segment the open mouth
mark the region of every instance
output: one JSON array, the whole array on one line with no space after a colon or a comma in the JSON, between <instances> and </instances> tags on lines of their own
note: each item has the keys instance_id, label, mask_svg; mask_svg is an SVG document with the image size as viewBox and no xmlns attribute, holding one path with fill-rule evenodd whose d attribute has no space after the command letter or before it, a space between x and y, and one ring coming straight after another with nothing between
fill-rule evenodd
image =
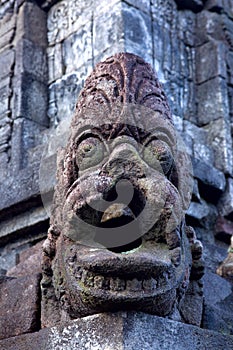
<instances>
[{"instance_id":1,"label":"open mouth","mask_svg":"<svg viewBox=\"0 0 233 350\"><path fill-rule=\"evenodd\" d=\"M129 207L122 203L116 203L111 205L105 210L101 219L100 227L105 229L96 234L95 239L96 242L104 246L111 251L117 253L121 253L131 251L139 247L142 243L142 238L140 237L133 240L132 241L132 237L129 237L129 242L121 245L121 241L128 241L126 237L122 240L122 234L127 236L127 231L122 231L122 227L134 221L135 220L135 216L132 211ZM112 246L108 247L109 239L106 239L108 235L107 228L119 228L119 245L111 247Z\"/></svg>"}]
</instances>

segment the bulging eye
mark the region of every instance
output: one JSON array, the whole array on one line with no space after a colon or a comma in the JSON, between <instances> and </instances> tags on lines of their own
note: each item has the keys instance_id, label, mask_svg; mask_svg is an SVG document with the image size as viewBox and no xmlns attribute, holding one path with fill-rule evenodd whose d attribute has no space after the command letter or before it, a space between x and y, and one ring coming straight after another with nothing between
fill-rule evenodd
<instances>
[{"instance_id":1,"label":"bulging eye","mask_svg":"<svg viewBox=\"0 0 233 350\"><path fill-rule=\"evenodd\" d=\"M85 139L78 144L76 150L76 163L78 167L81 171L89 168L99 164L103 159L105 155L105 146L104 144L99 138L95 137L87 137L89 138Z\"/></svg>"},{"instance_id":2,"label":"bulging eye","mask_svg":"<svg viewBox=\"0 0 233 350\"><path fill-rule=\"evenodd\" d=\"M144 147L143 152L143 157L147 164L153 168L159 170L159 167L161 167L163 171L163 172L166 176L169 172L173 164L174 160L172 154L168 145L164 142L160 140L153 139Z\"/></svg>"}]
</instances>

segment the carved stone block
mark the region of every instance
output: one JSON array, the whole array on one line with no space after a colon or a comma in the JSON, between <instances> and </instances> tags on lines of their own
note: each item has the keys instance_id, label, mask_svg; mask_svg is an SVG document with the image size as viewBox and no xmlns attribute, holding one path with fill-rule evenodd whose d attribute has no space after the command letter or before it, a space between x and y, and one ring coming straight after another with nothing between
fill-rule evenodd
<instances>
[{"instance_id":1,"label":"carved stone block","mask_svg":"<svg viewBox=\"0 0 233 350\"><path fill-rule=\"evenodd\" d=\"M122 44L124 45L124 37L123 30L124 26L122 16L122 10L121 3L117 3L108 11L105 12L100 15L99 16L97 12L94 16L93 33L93 45L94 51L93 51L96 62L100 61L98 57L102 53L104 53L108 49L112 49L118 51L118 47Z\"/></svg>"},{"instance_id":2,"label":"carved stone block","mask_svg":"<svg viewBox=\"0 0 233 350\"><path fill-rule=\"evenodd\" d=\"M49 90L49 100L48 117L49 115L51 125L57 125L58 121L63 119L72 114L74 110L77 97L84 83L84 79L85 79L92 66L91 62L89 62L90 66L86 65L80 68L78 73L74 73L63 79L50 85Z\"/></svg>"},{"instance_id":3,"label":"carved stone block","mask_svg":"<svg viewBox=\"0 0 233 350\"><path fill-rule=\"evenodd\" d=\"M81 1L79 0L71 1L64 0L56 4L49 10L48 17L48 41L49 45L53 45L66 39L70 34L75 32L79 30L84 25L91 22L92 14L92 1Z\"/></svg>"},{"instance_id":4,"label":"carved stone block","mask_svg":"<svg viewBox=\"0 0 233 350\"><path fill-rule=\"evenodd\" d=\"M1 80L0 83L0 97L1 95L0 104L0 120L4 118L9 114L10 114L10 99L12 92L12 90L10 86L11 82L11 78L12 77L8 76L7 77Z\"/></svg>"},{"instance_id":5,"label":"carved stone block","mask_svg":"<svg viewBox=\"0 0 233 350\"><path fill-rule=\"evenodd\" d=\"M198 84L202 83L218 76L226 79L227 74L226 63L226 49L224 43L218 42L212 40L196 49L196 80Z\"/></svg>"},{"instance_id":6,"label":"carved stone block","mask_svg":"<svg viewBox=\"0 0 233 350\"><path fill-rule=\"evenodd\" d=\"M125 52L131 52L135 54L139 55L144 51L144 58L148 63L152 64L153 62L152 47L152 43L151 39L152 35L151 28L152 25L150 16L138 10L123 3L122 6L122 13L123 21L125 29L124 37L125 45Z\"/></svg>"},{"instance_id":7,"label":"carved stone block","mask_svg":"<svg viewBox=\"0 0 233 350\"><path fill-rule=\"evenodd\" d=\"M219 206L220 214L224 216L232 216L233 214L233 180L232 178L228 178L227 181L227 185L226 190L221 199L220 198Z\"/></svg>"},{"instance_id":8,"label":"carved stone block","mask_svg":"<svg viewBox=\"0 0 233 350\"><path fill-rule=\"evenodd\" d=\"M62 52L62 48L61 43L57 43L56 45L50 47L49 46L47 50L48 68L48 82L51 83L58 79L62 77L63 73L64 65L63 67Z\"/></svg>"},{"instance_id":9,"label":"carved stone block","mask_svg":"<svg viewBox=\"0 0 233 350\"><path fill-rule=\"evenodd\" d=\"M203 83L197 87L198 112L198 125L200 126L205 125L216 120L221 118L226 119L228 118L229 111L227 89L227 85L226 80L220 77L217 77ZM214 109L214 114L212 113Z\"/></svg>"},{"instance_id":10,"label":"carved stone block","mask_svg":"<svg viewBox=\"0 0 233 350\"><path fill-rule=\"evenodd\" d=\"M47 30L46 15L45 11L41 10L39 6L34 2L25 1L19 9L19 12L17 16L17 24L16 41L22 38L27 39L37 45L46 48L47 46Z\"/></svg>"},{"instance_id":11,"label":"carved stone block","mask_svg":"<svg viewBox=\"0 0 233 350\"><path fill-rule=\"evenodd\" d=\"M14 96L13 103L14 113L13 118L24 117L32 120L40 124L45 126L48 124L47 113L47 85L38 80L36 80L34 76L25 72L21 75L17 77L14 86Z\"/></svg>"},{"instance_id":12,"label":"carved stone block","mask_svg":"<svg viewBox=\"0 0 233 350\"><path fill-rule=\"evenodd\" d=\"M70 74L78 70L83 66L92 64L92 32L91 23L89 23L82 27L75 33L70 35L69 37L65 39L62 45L63 69L64 74Z\"/></svg>"},{"instance_id":13,"label":"carved stone block","mask_svg":"<svg viewBox=\"0 0 233 350\"><path fill-rule=\"evenodd\" d=\"M15 55L14 50L13 50L8 49L0 53L0 68L1 66L0 75L0 79L6 78L6 77L11 75L15 59Z\"/></svg>"},{"instance_id":14,"label":"carved stone block","mask_svg":"<svg viewBox=\"0 0 233 350\"><path fill-rule=\"evenodd\" d=\"M1 19L0 34L0 48L2 48L5 46L9 45L12 41L15 33L16 23L16 15L12 15L12 16L6 18Z\"/></svg>"},{"instance_id":15,"label":"carved stone block","mask_svg":"<svg viewBox=\"0 0 233 350\"><path fill-rule=\"evenodd\" d=\"M13 278L6 278L0 285L0 312L1 316L0 339L7 338L21 334L30 332L34 332L38 330L40 325L39 316L39 287L40 275L33 275L31 276L23 277L15 279Z\"/></svg>"},{"instance_id":16,"label":"carved stone block","mask_svg":"<svg viewBox=\"0 0 233 350\"><path fill-rule=\"evenodd\" d=\"M178 141L173 125L171 112L164 92L152 67L135 54L121 53L99 63L87 79L78 99L67 146L58 154L57 181L48 236L43 246L43 278L41 283L42 297L42 326L47 327L71 319L107 311L130 310L142 311L161 316L177 317L181 301L184 296L190 281L199 280L203 274L202 247L200 242L196 240L194 230L186 226L184 208L188 208L191 198L191 189L190 162L185 150ZM202 309L200 308L193 320L196 324L200 322ZM120 193L127 195L131 193L132 200L120 198Z\"/></svg>"},{"instance_id":17,"label":"carved stone block","mask_svg":"<svg viewBox=\"0 0 233 350\"><path fill-rule=\"evenodd\" d=\"M226 174L232 175L233 170L232 147L231 129L230 125L229 120L221 118L217 119L217 120L210 122L208 126L205 127L208 132L208 142L212 147L214 152L215 160L215 167L222 171ZM224 116L228 117L228 113ZM223 109L224 111L224 106Z\"/></svg>"},{"instance_id":18,"label":"carved stone block","mask_svg":"<svg viewBox=\"0 0 233 350\"><path fill-rule=\"evenodd\" d=\"M47 84L47 61L46 52L44 48L26 39L19 39L16 45L16 56L15 75L20 77L20 74L27 73L35 77L35 79L42 82Z\"/></svg>"},{"instance_id":19,"label":"carved stone block","mask_svg":"<svg viewBox=\"0 0 233 350\"><path fill-rule=\"evenodd\" d=\"M149 14L150 16L151 6L151 5L149 1L145 0L129 0L126 2L136 8L138 8L142 11Z\"/></svg>"}]
</instances>

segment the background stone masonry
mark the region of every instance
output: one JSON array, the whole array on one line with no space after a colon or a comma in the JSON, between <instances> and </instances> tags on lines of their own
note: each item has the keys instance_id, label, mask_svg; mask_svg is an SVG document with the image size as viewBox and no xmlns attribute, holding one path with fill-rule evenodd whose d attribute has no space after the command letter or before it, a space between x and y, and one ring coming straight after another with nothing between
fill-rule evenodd
<instances>
[{"instance_id":1,"label":"background stone masonry","mask_svg":"<svg viewBox=\"0 0 233 350\"><path fill-rule=\"evenodd\" d=\"M63 119L72 115L77 97L85 79L96 63L119 51L128 51L139 55L154 66L169 98L176 126L183 138L193 162L195 183L192 200L188 214L188 222L194 226L198 236L204 243L207 268L205 294L206 300L203 327L233 334L232 316L233 308L232 281L223 279L215 274L217 266L225 258L233 229L233 26L233 0L227 0L103 0L99 1L85 0L40 1L14 0L0 0L0 192L0 275L8 274L22 259L25 250L43 239L46 235L49 219L41 201L39 185L39 166L44 147L51 133ZM44 189L47 194L51 195L56 178L51 178ZM55 155L50 155L49 162L52 171L56 163ZM207 292L211 288L212 296Z\"/></svg>"}]
</instances>

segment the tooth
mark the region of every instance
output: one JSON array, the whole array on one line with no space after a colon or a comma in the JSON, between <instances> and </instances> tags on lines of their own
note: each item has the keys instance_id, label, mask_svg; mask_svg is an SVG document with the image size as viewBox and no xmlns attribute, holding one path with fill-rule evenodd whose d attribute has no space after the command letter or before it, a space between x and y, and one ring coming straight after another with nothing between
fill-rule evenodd
<instances>
[{"instance_id":1,"label":"tooth","mask_svg":"<svg viewBox=\"0 0 233 350\"><path fill-rule=\"evenodd\" d=\"M95 276L94 279L94 284L95 288L102 288L104 285L104 277L102 276Z\"/></svg>"},{"instance_id":2,"label":"tooth","mask_svg":"<svg viewBox=\"0 0 233 350\"><path fill-rule=\"evenodd\" d=\"M127 280L127 289L131 291L138 291L142 289L142 281L140 281L135 278L132 280Z\"/></svg>"},{"instance_id":3,"label":"tooth","mask_svg":"<svg viewBox=\"0 0 233 350\"><path fill-rule=\"evenodd\" d=\"M81 279L82 277L82 273L84 272L80 267L76 267L74 270L75 277L78 279Z\"/></svg>"},{"instance_id":4,"label":"tooth","mask_svg":"<svg viewBox=\"0 0 233 350\"><path fill-rule=\"evenodd\" d=\"M110 281L110 289L114 291L121 291L125 290L125 281L117 277L118 278L111 278Z\"/></svg>"},{"instance_id":5,"label":"tooth","mask_svg":"<svg viewBox=\"0 0 233 350\"><path fill-rule=\"evenodd\" d=\"M178 247L174 249L173 250L171 256L171 260L173 264L177 267L180 264L181 260L181 249L182 248Z\"/></svg>"},{"instance_id":6,"label":"tooth","mask_svg":"<svg viewBox=\"0 0 233 350\"><path fill-rule=\"evenodd\" d=\"M151 278L147 280L143 280L143 289L147 291L151 291L150 292L155 290L157 285L157 281L155 279Z\"/></svg>"},{"instance_id":7,"label":"tooth","mask_svg":"<svg viewBox=\"0 0 233 350\"><path fill-rule=\"evenodd\" d=\"M176 229L169 233L166 233L166 241L169 248L169 249L173 249L180 246L180 239L181 241L179 229L176 228Z\"/></svg>"}]
</instances>

